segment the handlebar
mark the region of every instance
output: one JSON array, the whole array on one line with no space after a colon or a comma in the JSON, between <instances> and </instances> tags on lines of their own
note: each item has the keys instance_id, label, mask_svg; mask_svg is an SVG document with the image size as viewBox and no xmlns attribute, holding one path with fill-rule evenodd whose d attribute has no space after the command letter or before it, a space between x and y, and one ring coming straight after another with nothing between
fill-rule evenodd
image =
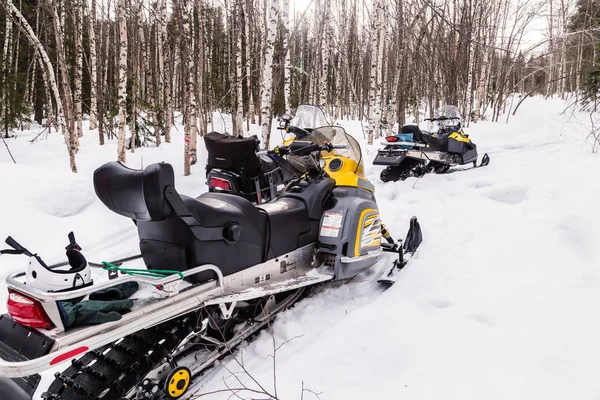
<instances>
[{"instance_id":1,"label":"handlebar","mask_svg":"<svg viewBox=\"0 0 600 400\"><path fill-rule=\"evenodd\" d=\"M310 153L317 151L330 151L336 149L340 150L346 149L350 146L346 145L334 145L327 143L323 145L319 145L306 141L294 141L288 146L279 146L272 150L264 150L256 152L257 155L276 155L274 154L283 155L291 155L298 156L307 155Z\"/></svg>"},{"instance_id":2,"label":"handlebar","mask_svg":"<svg viewBox=\"0 0 600 400\"><path fill-rule=\"evenodd\" d=\"M17 242L10 236L8 236L5 241L5 243L14 249L14 250L19 251L26 255L30 257L34 255Z\"/></svg>"},{"instance_id":3,"label":"handlebar","mask_svg":"<svg viewBox=\"0 0 600 400\"><path fill-rule=\"evenodd\" d=\"M442 121L447 120L456 119L460 120L462 118L458 117L451 117L441 116L443 117L433 118L427 118L423 120L426 121Z\"/></svg>"}]
</instances>

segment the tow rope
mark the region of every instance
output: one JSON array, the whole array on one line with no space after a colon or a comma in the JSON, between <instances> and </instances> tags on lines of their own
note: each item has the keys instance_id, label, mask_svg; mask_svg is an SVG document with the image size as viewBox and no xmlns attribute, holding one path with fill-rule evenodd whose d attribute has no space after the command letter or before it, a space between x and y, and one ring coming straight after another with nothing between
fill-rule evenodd
<instances>
[{"instance_id":1,"label":"tow rope","mask_svg":"<svg viewBox=\"0 0 600 400\"><path fill-rule=\"evenodd\" d=\"M120 273L131 275L138 275L154 277L163 277L168 276L173 274L177 274L183 281L184 277L183 272L171 270L148 270L129 268L122 268L108 262L102 261L103 266L104 265L103 269L109 271L122 272Z\"/></svg>"}]
</instances>

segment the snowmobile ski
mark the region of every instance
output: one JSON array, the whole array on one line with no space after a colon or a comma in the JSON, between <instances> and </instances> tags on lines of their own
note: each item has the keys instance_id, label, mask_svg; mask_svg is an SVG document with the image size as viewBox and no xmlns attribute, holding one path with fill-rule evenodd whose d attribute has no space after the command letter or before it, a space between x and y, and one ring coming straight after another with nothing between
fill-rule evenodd
<instances>
[{"instance_id":1,"label":"snowmobile ski","mask_svg":"<svg viewBox=\"0 0 600 400\"><path fill-rule=\"evenodd\" d=\"M398 280L397 273L404 268L415 253L422 241L422 233L419 222L416 217L412 217L410 221L410 226L407 235L403 244L401 243L391 246L386 249L387 246L383 246L385 251L393 251L398 253L398 259L394 260L392 268L385 275L378 279L378 283L390 286Z\"/></svg>"}]
</instances>

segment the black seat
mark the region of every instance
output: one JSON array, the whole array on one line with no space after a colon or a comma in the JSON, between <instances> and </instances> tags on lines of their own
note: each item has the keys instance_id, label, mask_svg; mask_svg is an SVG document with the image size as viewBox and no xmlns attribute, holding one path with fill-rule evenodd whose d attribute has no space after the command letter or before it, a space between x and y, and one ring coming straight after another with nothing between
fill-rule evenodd
<instances>
[{"instance_id":1,"label":"black seat","mask_svg":"<svg viewBox=\"0 0 600 400\"><path fill-rule=\"evenodd\" d=\"M136 221L140 242L140 249L145 263L149 269L162 269L183 271L204 264L213 264L219 267L224 275L229 275L283 254L316 240L318 234L309 221L309 215L305 201L292 198L282 198L258 208L242 197L219 193L205 193L196 199L178 194L174 187L174 176L172 166L163 163L150 165L144 170L132 170L120 163L112 162L98 168L94 174L94 186L99 199L112 210ZM192 281L202 281L210 278L205 274L188 279Z\"/></svg>"},{"instance_id":2,"label":"black seat","mask_svg":"<svg viewBox=\"0 0 600 400\"><path fill-rule=\"evenodd\" d=\"M277 255L285 254L298 248L304 245L301 241L302 235L309 232L311 228L309 221L307 209L303 201L297 199L282 197L273 202L260 205L259 208L265 211L268 216L270 224L270 242L271 250Z\"/></svg>"},{"instance_id":3,"label":"black seat","mask_svg":"<svg viewBox=\"0 0 600 400\"><path fill-rule=\"evenodd\" d=\"M441 151L447 151L447 136L439 137L440 136L435 136L429 132L423 131L416 125L406 125L401 128L401 133L412 133L415 141L430 145L429 146L430 150Z\"/></svg>"}]
</instances>

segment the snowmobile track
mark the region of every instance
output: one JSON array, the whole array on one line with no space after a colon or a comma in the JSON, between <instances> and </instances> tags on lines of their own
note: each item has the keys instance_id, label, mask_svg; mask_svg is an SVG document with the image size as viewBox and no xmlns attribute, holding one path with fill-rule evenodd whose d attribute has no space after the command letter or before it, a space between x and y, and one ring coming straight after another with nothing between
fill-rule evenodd
<instances>
[{"instance_id":1,"label":"snowmobile track","mask_svg":"<svg viewBox=\"0 0 600 400\"><path fill-rule=\"evenodd\" d=\"M189 323L191 316L187 316L175 321L169 321L155 327L132 334L115 343L87 353L78 360L73 360L71 366L61 373L56 372L54 381L49 387L47 392L41 396L45 399L56 399L67 400L90 399L117 400L135 385L156 365L175 349L178 344L189 332L190 327Z\"/></svg>"}]
</instances>

